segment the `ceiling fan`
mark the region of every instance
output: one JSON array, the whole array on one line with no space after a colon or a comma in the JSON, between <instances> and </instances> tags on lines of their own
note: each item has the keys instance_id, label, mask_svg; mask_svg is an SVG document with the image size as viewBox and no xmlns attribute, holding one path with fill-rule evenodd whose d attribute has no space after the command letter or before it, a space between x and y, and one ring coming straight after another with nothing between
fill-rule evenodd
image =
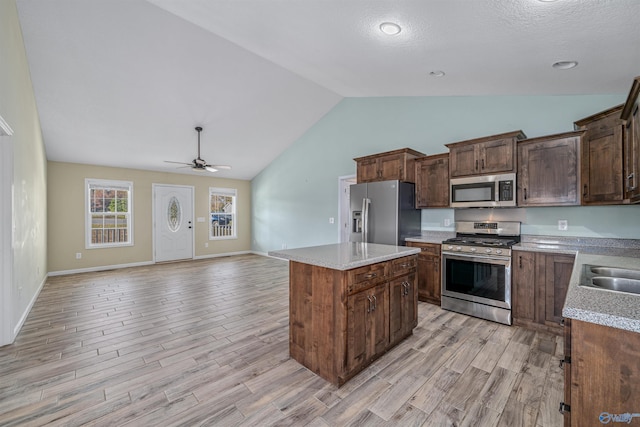
<instances>
[{"instance_id":1,"label":"ceiling fan","mask_svg":"<svg viewBox=\"0 0 640 427\"><path fill-rule=\"evenodd\" d=\"M230 170L232 166L224 165L215 165L207 164L207 162L200 157L200 134L204 128L198 126L194 128L198 133L198 151L197 158L193 159L191 163L178 162L172 161L164 161L167 163L172 163L184 165L189 166L195 171L201 172L203 171L216 172L223 169Z\"/></svg>"}]
</instances>

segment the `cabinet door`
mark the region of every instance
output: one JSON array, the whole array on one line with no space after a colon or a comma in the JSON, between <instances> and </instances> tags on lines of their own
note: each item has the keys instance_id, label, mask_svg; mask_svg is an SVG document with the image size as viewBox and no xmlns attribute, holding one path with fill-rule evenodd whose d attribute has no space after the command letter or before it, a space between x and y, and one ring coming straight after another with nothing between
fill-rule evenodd
<instances>
[{"instance_id":1,"label":"cabinet door","mask_svg":"<svg viewBox=\"0 0 640 427\"><path fill-rule=\"evenodd\" d=\"M368 158L357 161L357 183L370 182L380 180L379 173L378 162L378 158Z\"/></svg>"},{"instance_id":2,"label":"cabinet door","mask_svg":"<svg viewBox=\"0 0 640 427\"><path fill-rule=\"evenodd\" d=\"M513 256L512 260L513 264L512 285L512 304L513 316L515 320L534 322L536 319L536 309L535 305L536 297L536 279L535 275L536 255L534 252L519 251L513 251Z\"/></svg>"},{"instance_id":3,"label":"cabinet door","mask_svg":"<svg viewBox=\"0 0 640 427\"><path fill-rule=\"evenodd\" d=\"M574 263L574 257L569 255L546 254L545 267L545 323L549 324L553 326L561 324L562 318L562 311Z\"/></svg>"},{"instance_id":4,"label":"cabinet door","mask_svg":"<svg viewBox=\"0 0 640 427\"><path fill-rule=\"evenodd\" d=\"M459 177L478 174L479 172L479 162L477 153L478 149L477 144L471 144L450 148L450 177Z\"/></svg>"},{"instance_id":5,"label":"cabinet door","mask_svg":"<svg viewBox=\"0 0 640 427\"><path fill-rule=\"evenodd\" d=\"M441 208L449 206L449 159L448 154L443 155L431 156L416 160L416 208Z\"/></svg>"},{"instance_id":6,"label":"cabinet door","mask_svg":"<svg viewBox=\"0 0 640 427\"><path fill-rule=\"evenodd\" d=\"M417 323L417 306L415 282L415 273L409 275L399 277L391 281L389 288L390 293L389 300L389 312L390 342L391 344L398 342L405 337L410 334Z\"/></svg>"},{"instance_id":7,"label":"cabinet door","mask_svg":"<svg viewBox=\"0 0 640 427\"><path fill-rule=\"evenodd\" d=\"M631 115L625 126L625 157L626 161L625 182L625 198L630 200L631 204L640 202L640 112L640 101L636 100Z\"/></svg>"},{"instance_id":8,"label":"cabinet door","mask_svg":"<svg viewBox=\"0 0 640 427\"><path fill-rule=\"evenodd\" d=\"M515 171L515 160L514 156L515 152L515 141L511 138L507 138L493 141L489 141L479 144L479 173L483 174L490 173L496 173L511 172Z\"/></svg>"},{"instance_id":9,"label":"cabinet door","mask_svg":"<svg viewBox=\"0 0 640 427\"><path fill-rule=\"evenodd\" d=\"M585 322L573 319L571 323L571 350L572 354L571 373L571 425L576 427L589 426L598 426L606 424L612 419L600 421L600 416L605 412L609 414L634 414L639 412L640 396L640 363L640 334L633 332ZM638 426L640 419L634 417L628 422L610 422L611 426L633 425Z\"/></svg>"},{"instance_id":10,"label":"cabinet door","mask_svg":"<svg viewBox=\"0 0 640 427\"><path fill-rule=\"evenodd\" d=\"M579 137L570 137L530 143L518 144L518 206L542 206L565 205L580 205L579 180L579 164L578 159Z\"/></svg>"},{"instance_id":11,"label":"cabinet door","mask_svg":"<svg viewBox=\"0 0 640 427\"><path fill-rule=\"evenodd\" d=\"M375 356L386 350L389 343L389 290L387 282L373 288L362 291L347 297L347 372L359 370Z\"/></svg>"},{"instance_id":12,"label":"cabinet door","mask_svg":"<svg viewBox=\"0 0 640 427\"><path fill-rule=\"evenodd\" d=\"M378 162L379 174L381 180L404 180L404 172L403 163L404 155L391 155L385 156L379 158Z\"/></svg>"},{"instance_id":13,"label":"cabinet door","mask_svg":"<svg viewBox=\"0 0 640 427\"><path fill-rule=\"evenodd\" d=\"M417 296L418 300L428 302L433 304L440 305L441 297L441 284L440 265L441 261L440 254L440 245L427 243L415 242L407 242L407 246L421 248L421 252L418 255L417 278Z\"/></svg>"},{"instance_id":14,"label":"cabinet door","mask_svg":"<svg viewBox=\"0 0 640 427\"><path fill-rule=\"evenodd\" d=\"M594 122L594 126L590 126L583 142L582 157L582 199L584 205L615 204L620 203L623 198L622 125L604 121L602 125L597 126L599 122Z\"/></svg>"}]
</instances>

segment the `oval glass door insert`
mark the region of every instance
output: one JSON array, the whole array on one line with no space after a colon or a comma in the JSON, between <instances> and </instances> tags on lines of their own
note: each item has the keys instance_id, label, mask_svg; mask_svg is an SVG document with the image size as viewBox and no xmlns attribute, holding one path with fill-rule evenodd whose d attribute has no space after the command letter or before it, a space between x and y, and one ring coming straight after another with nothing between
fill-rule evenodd
<instances>
[{"instance_id":1,"label":"oval glass door insert","mask_svg":"<svg viewBox=\"0 0 640 427\"><path fill-rule=\"evenodd\" d=\"M179 200L174 196L172 196L168 204L168 216L167 214L168 227L172 232L176 232L180 228L182 216L181 207Z\"/></svg>"}]
</instances>

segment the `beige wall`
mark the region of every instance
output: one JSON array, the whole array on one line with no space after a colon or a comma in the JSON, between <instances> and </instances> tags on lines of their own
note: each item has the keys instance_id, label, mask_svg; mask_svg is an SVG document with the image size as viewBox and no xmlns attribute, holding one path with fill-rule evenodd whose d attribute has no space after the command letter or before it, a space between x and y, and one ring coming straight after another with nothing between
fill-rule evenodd
<instances>
[{"instance_id":1,"label":"beige wall","mask_svg":"<svg viewBox=\"0 0 640 427\"><path fill-rule=\"evenodd\" d=\"M10 286L12 329L20 325L46 277L47 269L47 208L46 155L42 139L40 124L15 1L11 0L0 0L0 114L13 130L13 135L1 142L13 145L13 193L12 214L13 230L12 237L13 259L11 284L2 283L1 286Z\"/></svg>"},{"instance_id":2,"label":"beige wall","mask_svg":"<svg viewBox=\"0 0 640 427\"><path fill-rule=\"evenodd\" d=\"M195 257L203 257L229 253L249 251L251 244L250 215L250 181L217 178L211 174L200 176L183 174L167 173L56 162L48 162L48 263L50 272L65 272L86 269L95 269L103 266L122 265L153 262L152 223L152 183L194 186L194 218L201 217L209 218L208 194L210 187L237 188L237 239L229 240L208 240L208 220L203 223L195 222ZM85 249L85 178L124 180L133 182L134 230L134 246L98 249ZM76 259L75 253L82 253L82 259Z\"/></svg>"}]
</instances>

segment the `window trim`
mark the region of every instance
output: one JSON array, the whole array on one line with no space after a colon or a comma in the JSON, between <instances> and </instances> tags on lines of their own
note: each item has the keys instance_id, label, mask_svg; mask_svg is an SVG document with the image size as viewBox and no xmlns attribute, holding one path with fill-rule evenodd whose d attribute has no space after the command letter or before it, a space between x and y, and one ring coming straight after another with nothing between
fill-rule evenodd
<instances>
[{"instance_id":1,"label":"window trim","mask_svg":"<svg viewBox=\"0 0 640 427\"><path fill-rule=\"evenodd\" d=\"M229 240L238 239L237 220L237 189L233 188L213 187L209 187L209 192L207 205L208 207L208 237L210 241ZM211 197L215 194L224 195L233 197L233 212L231 212L233 220L232 221L232 236L213 236L211 220Z\"/></svg>"},{"instance_id":2,"label":"window trim","mask_svg":"<svg viewBox=\"0 0 640 427\"><path fill-rule=\"evenodd\" d=\"M133 222L134 202L133 181L110 180L102 179L85 178L85 203L84 207L85 225L85 249L95 249L134 246L134 226ZM126 188L129 194L128 201L128 212L123 214L128 217L128 236L129 238L127 242L120 242L95 244L91 242L91 227L92 221L91 217L90 190L92 185L107 187L111 187Z\"/></svg>"}]
</instances>

